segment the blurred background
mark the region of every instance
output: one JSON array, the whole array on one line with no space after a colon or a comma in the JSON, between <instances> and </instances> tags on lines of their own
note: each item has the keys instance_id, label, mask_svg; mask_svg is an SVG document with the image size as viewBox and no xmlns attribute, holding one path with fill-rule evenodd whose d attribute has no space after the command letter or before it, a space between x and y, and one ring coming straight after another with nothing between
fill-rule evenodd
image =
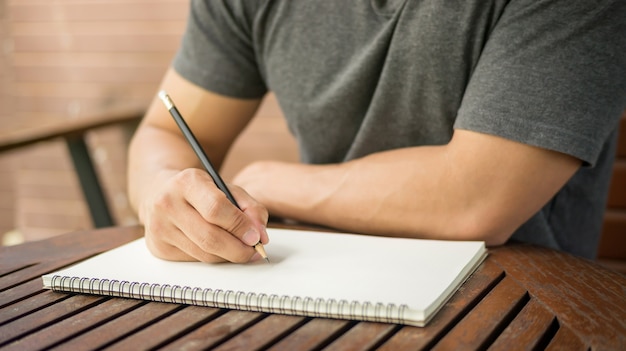
<instances>
[{"instance_id":1,"label":"blurred background","mask_svg":"<svg viewBox=\"0 0 626 351\"><path fill-rule=\"evenodd\" d=\"M162 75L169 64L178 45L188 12L188 0L0 0L0 141L20 132L62 125L120 105L146 106L155 94ZM0 235L5 245L44 238L93 226L64 140L51 140L0 153ZM125 190L126 146L132 130L113 125L87 134L87 141L116 224L125 225L136 223L135 215L129 207ZM273 97L269 95L253 123L239 140L230 155L223 171L224 178L228 179L245 163L258 158L278 158L296 160L296 147L281 118L281 113Z\"/></svg>"}]
</instances>

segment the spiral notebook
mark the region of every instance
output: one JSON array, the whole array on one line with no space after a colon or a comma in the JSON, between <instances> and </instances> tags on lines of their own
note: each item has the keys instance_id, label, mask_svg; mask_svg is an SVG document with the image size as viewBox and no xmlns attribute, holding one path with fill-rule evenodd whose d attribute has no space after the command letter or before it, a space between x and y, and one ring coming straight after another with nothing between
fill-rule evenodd
<instances>
[{"instance_id":1,"label":"spiral notebook","mask_svg":"<svg viewBox=\"0 0 626 351\"><path fill-rule=\"evenodd\" d=\"M269 228L271 241L265 248L271 262L260 261L247 264L208 264L197 262L174 262L158 259L149 252L142 238L78 263L68 268L42 276L44 287L55 290L234 309L306 316L385 322L419 326L424 326L485 258L487 252L483 242L422 240Z\"/></svg>"}]
</instances>

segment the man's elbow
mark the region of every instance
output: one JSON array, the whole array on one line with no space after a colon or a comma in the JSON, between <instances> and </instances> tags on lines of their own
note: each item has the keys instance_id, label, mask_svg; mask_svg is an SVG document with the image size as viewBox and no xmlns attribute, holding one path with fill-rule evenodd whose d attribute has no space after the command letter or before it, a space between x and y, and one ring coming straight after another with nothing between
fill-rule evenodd
<instances>
[{"instance_id":1,"label":"man's elbow","mask_svg":"<svg viewBox=\"0 0 626 351\"><path fill-rule=\"evenodd\" d=\"M487 246L499 246L505 244L510 238L514 232L521 224L501 218L493 213L481 213L483 214L465 215L459 216L460 220L456 224L456 236L463 240L475 240L484 241Z\"/></svg>"}]
</instances>

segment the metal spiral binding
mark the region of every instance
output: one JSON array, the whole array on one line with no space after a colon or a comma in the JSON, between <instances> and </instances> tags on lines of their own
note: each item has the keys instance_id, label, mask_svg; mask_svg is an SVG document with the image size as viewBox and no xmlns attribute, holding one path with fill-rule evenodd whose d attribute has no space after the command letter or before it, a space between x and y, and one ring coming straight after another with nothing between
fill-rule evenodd
<instances>
[{"instance_id":1,"label":"metal spiral binding","mask_svg":"<svg viewBox=\"0 0 626 351\"><path fill-rule=\"evenodd\" d=\"M312 316L312 317L341 318L356 320L365 320L378 322L403 323L405 312L409 306L389 304L329 299L307 297L294 297L260 293L248 293L239 291L215 289L163 284L165 285L103 279L91 279L87 278L54 276L51 283L53 288L73 292L141 299L146 300L242 310L271 313Z\"/></svg>"}]
</instances>

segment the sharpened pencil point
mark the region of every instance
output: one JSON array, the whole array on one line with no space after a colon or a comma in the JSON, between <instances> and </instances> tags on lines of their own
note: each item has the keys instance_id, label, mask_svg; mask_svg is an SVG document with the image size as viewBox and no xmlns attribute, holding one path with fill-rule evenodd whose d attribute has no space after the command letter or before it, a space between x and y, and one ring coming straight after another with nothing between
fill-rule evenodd
<instances>
[{"instance_id":1,"label":"sharpened pencil point","mask_svg":"<svg viewBox=\"0 0 626 351\"><path fill-rule=\"evenodd\" d=\"M258 242L255 246L254 244L254 249L258 252L261 257L266 260L267 264L268 263L270 262L268 257L261 242Z\"/></svg>"}]
</instances>

